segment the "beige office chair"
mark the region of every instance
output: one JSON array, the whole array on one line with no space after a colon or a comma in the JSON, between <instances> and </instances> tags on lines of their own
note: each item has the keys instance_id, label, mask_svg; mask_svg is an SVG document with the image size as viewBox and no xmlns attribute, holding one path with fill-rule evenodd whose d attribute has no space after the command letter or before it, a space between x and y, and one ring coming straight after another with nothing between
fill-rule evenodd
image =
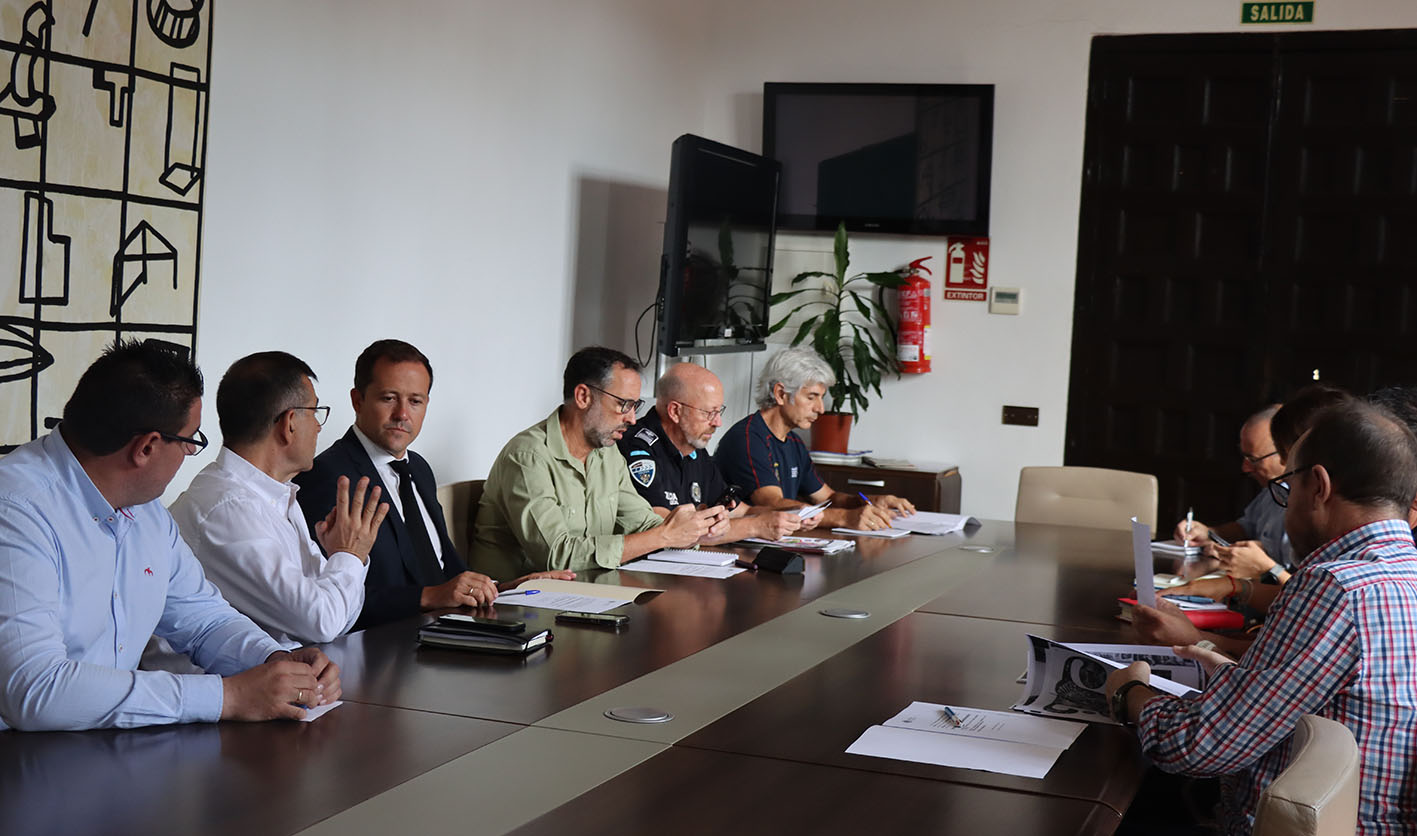
<instances>
[{"instance_id":1,"label":"beige office chair","mask_svg":"<svg viewBox=\"0 0 1417 836\"><path fill-rule=\"evenodd\" d=\"M1300 719L1293 738L1290 763L1263 792L1259 800L1253 836L1352 836L1356 830L1360 783L1360 753L1352 733L1342 723L1312 715L1304 715Z\"/></svg>"},{"instance_id":2,"label":"beige office chair","mask_svg":"<svg viewBox=\"0 0 1417 836\"><path fill-rule=\"evenodd\" d=\"M468 480L440 485L437 490L437 499L442 508L449 530L449 535L461 555L466 558L469 553L473 525L486 480Z\"/></svg>"},{"instance_id":3,"label":"beige office chair","mask_svg":"<svg viewBox=\"0 0 1417 836\"><path fill-rule=\"evenodd\" d=\"M1115 470L1085 467L1024 467L1020 472L1015 518L1016 522L1081 526L1108 529L1130 530L1130 518L1134 516L1150 527L1154 538L1156 529L1158 482L1154 475Z\"/></svg>"}]
</instances>

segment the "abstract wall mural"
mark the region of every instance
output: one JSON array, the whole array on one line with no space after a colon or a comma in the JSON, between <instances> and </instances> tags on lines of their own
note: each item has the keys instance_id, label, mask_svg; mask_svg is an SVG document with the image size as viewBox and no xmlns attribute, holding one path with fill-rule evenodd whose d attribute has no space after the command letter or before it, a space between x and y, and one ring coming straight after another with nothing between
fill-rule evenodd
<instances>
[{"instance_id":1,"label":"abstract wall mural","mask_svg":"<svg viewBox=\"0 0 1417 836\"><path fill-rule=\"evenodd\" d=\"M81 371L116 337L160 340L191 350L195 347L210 58L212 0L0 0L0 452L6 452L53 427Z\"/></svg>"}]
</instances>

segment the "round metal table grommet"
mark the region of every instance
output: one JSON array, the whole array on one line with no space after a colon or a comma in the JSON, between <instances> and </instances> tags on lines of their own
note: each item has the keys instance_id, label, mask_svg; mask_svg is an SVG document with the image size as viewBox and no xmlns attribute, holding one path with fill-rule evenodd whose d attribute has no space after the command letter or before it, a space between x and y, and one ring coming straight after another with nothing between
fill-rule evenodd
<instances>
[{"instance_id":1,"label":"round metal table grommet","mask_svg":"<svg viewBox=\"0 0 1417 836\"><path fill-rule=\"evenodd\" d=\"M666 711L651 707L616 707L603 712L606 717L613 720L630 723L653 724L668 722L673 719L673 715Z\"/></svg>"},{"instance_id":2,"label":"round metal table grommet","mask_svg":"<svg viewBox=\"0 0 1417 836\"><path fill-rule=\"evenodd\" d=\"M869 611L847 608L827 608L819 611L820 614L829 617L847 619L864 619L870 616Z\"/></svg>"}]
</instances>

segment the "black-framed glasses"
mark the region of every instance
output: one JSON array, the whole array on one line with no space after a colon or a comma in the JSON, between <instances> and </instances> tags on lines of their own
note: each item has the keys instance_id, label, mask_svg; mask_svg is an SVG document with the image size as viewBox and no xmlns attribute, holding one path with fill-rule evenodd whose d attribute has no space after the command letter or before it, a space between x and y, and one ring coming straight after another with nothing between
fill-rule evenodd
<instances>
[{"instance_id":1,"label":"black-framed glasses","mask_svg":"<svg viewBox=\"0 0 1417 836\"><path fill-rule=\"evenodd\" d=\"M618 410L621 415L626 414L637 413L643 406L645 402L643 399L636 399L632 400L619 397L599 387L586 383L588 387L597 391L616 401L618 405Z\"/></svg>"},{"instance_id":2,"label":"black-framed glasses","mask_svg":"<svg viewBox=\"0 0 1417 836\"><path fill-rule=\"evenodd\" d=\"M319 426L324 426L329 416L331 407L327 405L318 405L316 406L301 406L291 407L286 411L301 410L310 410Z\"/></svg>"},{"instance_id":3,"label":"black-framed glasses","mask_svg":"<svg viewBox=\"0 0 1417 836\"><path fill-rule=\"evenodd\" d=\"M727 406L721 406L712 410L701 408L685 402L677 400L673 402L695 410L707 415L711 422L714 419L721 419L725 412Z\"/></svg>"},{"instance_id":4,"label":"black-framed glasses","mask_svg":"<svg viewBox=\"0 0 1417 836\"><path fill-rule=\"evenodd\" d=\"M1268 482L1268 488L1272 499L1280 508L1287 508L1290 491L1289 478L1300 472L1304 468L1298 468L1284 473Z\"/></svg>"},{"instance_id":5,"label":"black-framed glasses","mask_svg":"<svg viewBox=\"0 0 1417 836\"><path fill-rule=\"evenodd\" d=\"M135 434L144 434L148 432L156 432L163 440L184 445L185 455L190 456L198 454L207 447L209 442L199 428L193 437L186 437L157 430L140 431Z\"/></svg>"},{"instance_id":6,"label":"black-framed glasses","mask_svg":"<svg viewBox=\"0 0 1417 836\"><path fill-rule=\"evenodd\" d=\"M1279 454L1278 449L1267 454L1260 456L1255 456L1247 453L1241 448L1240 453L1243 459L1253 466L1258 464L1268 458Z\"/></svg>"}]
</instances>

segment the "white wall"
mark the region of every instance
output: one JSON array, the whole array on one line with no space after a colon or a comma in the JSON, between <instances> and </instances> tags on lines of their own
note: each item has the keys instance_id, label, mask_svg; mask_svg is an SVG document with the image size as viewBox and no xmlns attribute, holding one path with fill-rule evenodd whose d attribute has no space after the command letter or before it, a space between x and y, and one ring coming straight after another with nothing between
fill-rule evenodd
<instances>
[{"instance_id":1,"label":"white wall","mask_svg":"<svg viewBox=\"0 0 1417 836\"><path fill-rule=\"evenodd\" d=\"M435 373L430 412L418 444L444 481L484 476L503 443L559 403L561 369L573 346L600 338L601 324L620 318L615 281L636 268L649 272L647 298L623 301L637 310L652 300L671 141L702 121L700 50L687 34L703 27L696 7L650 0L600 0L596 3L528 1L237 0L220 4L216 15L198 352L211 391L230 362L252 351L280 348L298 354L316 369L320 399L335 406L320 446L337 439L353 418L347 395L356 353L377 337L407 338L431 357ZM195 459L173 482L169 502L213 452ZM213 397L203 423L216 439Z\"/></svg>"},{"instance_id":2,"label":"white wall","mask_svg":"<svg viewBox=\"0 0 1417 836\"><path fill-rule=\"evenodd\" d=\"M1094 33L1239 31L1235 0L1016 0L1010 3L813 0L526 0L415 0L394 4L369 0L237 0L221 3L216 17L198 357L214 384L230 361L252 351L283 347L305 358L321 376L320 396L336 406L324 442L343 432L351 418L346 395L355 354L377 336L405 337L429 353L437 372L430 415L417 448L434 460L441 480L482 477L507 437L546 414L559 397L559 372L571 349L596 340L632 350L628 329L656 288L669 144L690 131L753 150L759 148L763 81L974 82L997 84L990 283L1024 288L1023 316L988 316L982 304L935 301L935 373L888 384L885 401L867 415L852 445L962 465L969 513L1011 518L1017 467L1062 462L1088 49ZM1320 28L1417 27L1417 8L1407 0L1318 0ZM852 250L856 267L883 270L922 255L944 256L939 239L860 238ZM711 359L730 381L730 408L747 411L746 380L763 356ZM780 276L830 249L825 238L786 236L777 258ZM998 412L1003 403L1040 406L1039 428L1002 427Z\"/></svg>"}]
</instances>

